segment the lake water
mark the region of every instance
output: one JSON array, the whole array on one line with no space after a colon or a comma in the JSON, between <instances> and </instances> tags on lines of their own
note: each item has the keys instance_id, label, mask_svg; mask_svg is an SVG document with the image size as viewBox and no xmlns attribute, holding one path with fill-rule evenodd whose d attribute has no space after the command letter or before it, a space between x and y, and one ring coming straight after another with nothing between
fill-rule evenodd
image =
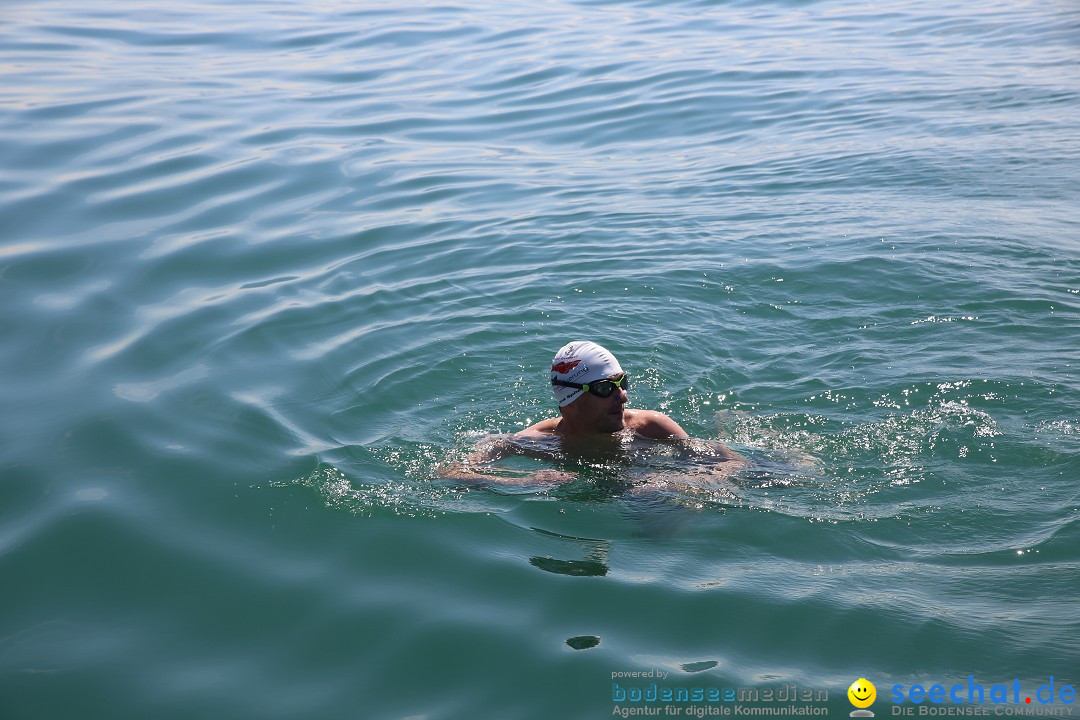
<instances>
[{"instance_id":1,"label":"lake water","mask_svg":"<svg viewBox=\"0 0 1080 720\"><path fill-rule=\"evenodd\" d=\"M808 705L847 718L847 686L860 677L877 684L876 716L893 715L893 685L1020 682L1027 697L1041 684L1080 685L1080 10L1074 2L602 0L444 3L11 1L0 9L0 710L2 718L425 718L607 718L620 708L661 709L673 716L775 703L619 701L619 691L705 688L828 692ZM546 374L556 348L577 338L609 346L633 378L631 405L664 410L697 438L726 441L755 464L733 482L685 488L682 461L659 450L611 467L595 462L563 487L468 487L435 478L435 466L492 433L510 432L555 413ZM634 463L671 478L671 488L640 493ZM987 709L1073 709L1014 701Z\"/></svg>"}]
</instances>

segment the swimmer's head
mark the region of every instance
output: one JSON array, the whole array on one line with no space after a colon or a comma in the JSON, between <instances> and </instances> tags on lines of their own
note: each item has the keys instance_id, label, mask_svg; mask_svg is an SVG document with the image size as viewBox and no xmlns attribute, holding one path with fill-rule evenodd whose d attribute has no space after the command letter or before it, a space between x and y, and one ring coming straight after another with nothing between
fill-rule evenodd
<instances>
[{"instance_id":1,"label":"swimmer's head","mask_svg":"<svg viewBox=\"0 0 1080 720\"><path fill-rule=\"evenodd\" d=\"M563 346L554 357L551 372L551 380L565 381L580 384L585 384L616 375L623 372L618 361L611 352L591 341L574 341ZM580 397L585 392L581 389L552 385L554 396L560 407L565 407Z\"/></svg>"}]
</instances>

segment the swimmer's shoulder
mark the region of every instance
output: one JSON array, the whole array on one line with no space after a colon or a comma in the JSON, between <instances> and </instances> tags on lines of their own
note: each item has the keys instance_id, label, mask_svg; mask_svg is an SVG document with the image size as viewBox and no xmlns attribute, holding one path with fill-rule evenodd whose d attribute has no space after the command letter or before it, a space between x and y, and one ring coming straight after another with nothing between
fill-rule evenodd
<instances>
[{"instance_id":1,"label":"swimmer's shoulder","mask_svg":"<svg viewBox=\"0 0 1080 720\"><path fill-rule=\"evenodd\" d=\"M515 437L546 436L554 434L561 420L560 416L544 420L516 433Z\"/></svg>"},{"instance_id":2,"label":"swimmer's shoulder","mask_svg":"<svg viewBox=\"0 0 1080 720\"><path fill-rule=\"evenodd\" d=\"M653 439L678 439L687 438L688 435L678 423L660 411L628 409L623 412L626 426L642 436Z\"/></svg>"}]
</instances>

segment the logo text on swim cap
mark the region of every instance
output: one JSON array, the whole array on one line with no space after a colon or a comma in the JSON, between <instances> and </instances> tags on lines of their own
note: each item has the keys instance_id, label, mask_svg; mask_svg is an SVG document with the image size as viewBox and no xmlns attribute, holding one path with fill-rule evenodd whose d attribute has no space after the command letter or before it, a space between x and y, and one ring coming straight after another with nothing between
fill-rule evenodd
<instances>
[{"instance_id":1,"label":"logo text on swim cap","mask_svg":"<svg viewBox=\"0 0 1080 720\"><path fill-rule=\"evenodd\" d=\"M579 364L580 364L581 360L574 360L554 363L552 367L552 372L563 374L568 372Z\"/></svg>"}]
</instances>

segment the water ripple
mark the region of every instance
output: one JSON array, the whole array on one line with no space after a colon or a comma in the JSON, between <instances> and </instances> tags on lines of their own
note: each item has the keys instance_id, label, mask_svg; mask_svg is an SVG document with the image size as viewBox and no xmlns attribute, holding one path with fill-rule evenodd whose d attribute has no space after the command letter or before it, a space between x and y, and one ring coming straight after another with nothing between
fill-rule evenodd
<instances>
[{"instance_id":1,"label":"water ripple","mask_svg":"<svg viewBox=\"0 0 1080 720\"><path fill-rule=\"evenodd\" d=\"M8 4L1 21L6 83L0 90L0 368L6 381L0 430L0 572L19 591L3 600L4 696L15 715L73 715L76 701L122 715L344 716L362 707L371 717L586 716L605 687L579 681L647 663L724 685L787 679L846 687L845 667L907 683L953 674L1059 676L1076 658L1059 640L1077 627L1067 599L1077 563L1076 343L1080 295L1075 219L1080 97L1074 74L1080 13L1062 4L964 4L709 0L373 5L193 2L123 7L30 0ZM696 437L723 438L756 463L735 483L629 493L618 468L585 467L586 480L560 488L469 489L434 478L435 466L493 432L509 432L555 413L544 374L554 348L583 335L612 346L634 378L632 403L668 411ZM872 627L895 653L873 657L846 628ZM565 692L541 699L520 680L542 676ZM675 461L637 457L677 476Z\"/></svg>"}]
</instances>

